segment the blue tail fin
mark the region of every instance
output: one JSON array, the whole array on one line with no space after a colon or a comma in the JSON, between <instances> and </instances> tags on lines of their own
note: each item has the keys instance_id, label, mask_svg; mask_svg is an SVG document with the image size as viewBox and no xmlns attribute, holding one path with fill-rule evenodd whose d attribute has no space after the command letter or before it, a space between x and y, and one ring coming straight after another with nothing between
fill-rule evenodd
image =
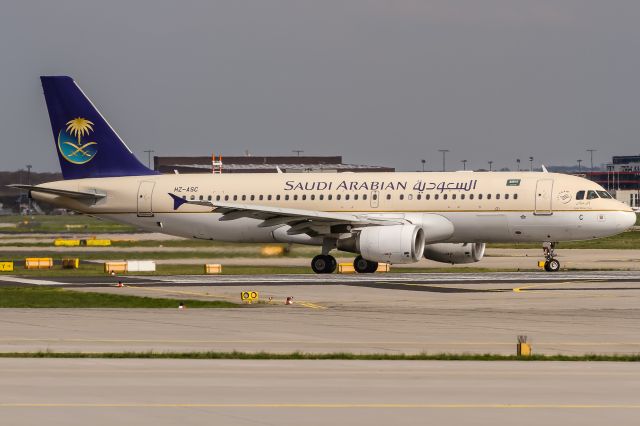
<instances>
[{"instance_id":1,"label":"blue tail fin","mask_svg":"<svg viewBox=\"0 0 640 426\"><path fill-rule=\"evenodd\" d=\"M145 166L137 159L71 77L63 76L43 76L41 79L61 169L65 179L75 179L97 177L131 176L157 174Z\"/></svg>"}]
</instances>

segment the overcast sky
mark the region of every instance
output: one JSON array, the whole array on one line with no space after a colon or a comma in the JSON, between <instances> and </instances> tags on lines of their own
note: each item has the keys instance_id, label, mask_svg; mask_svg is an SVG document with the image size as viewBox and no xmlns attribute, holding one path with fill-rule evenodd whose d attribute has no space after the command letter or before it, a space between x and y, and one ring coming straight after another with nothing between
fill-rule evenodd
<instances>
[{"instance_id":1,"label":"overcast sky","mask_svg":"<svg viewBox=\"0 0 640 426\"><path fill-rule=\"evenodd\" d=\"M290 154L295 148L311 155L343 155L346 162L390 165L402 170L417 170L423 157L429 168L441 168L440 148L450 149L447 168L460 168L463 158L474 168L486 167L490 159L497 167L515 167L515 158L553 165L590 161L586 148L596 148L595 163L609 161L612 155L640 154L640 0L388 0L344 0L106 1L4 0L0 12L0 129L3 140L0 170L16 170L29 162L38 172L59 170L39 79L40 75L72 75L138 156L146 162L144 150L154 149L157 155L208 155L213 151L235 156L247 150L256 155Z\"/></svg>"}]
</instances>

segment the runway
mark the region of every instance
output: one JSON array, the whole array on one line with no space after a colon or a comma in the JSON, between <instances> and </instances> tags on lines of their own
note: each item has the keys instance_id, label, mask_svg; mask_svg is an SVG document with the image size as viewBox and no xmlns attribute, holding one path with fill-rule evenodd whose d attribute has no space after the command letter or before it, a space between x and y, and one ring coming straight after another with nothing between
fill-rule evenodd
<instances>
[{"instance_id":1,"label":"runway","mask_svg":"<svg viewBox=\"0 0 640 426\"><path fill-rule=\"evenodd\" d=\"M428 353L457 352L514 354L517 335L528 335L536 353L550 354L621 353L640 353L640 277L636 272L557 273L428 274L389 274L369 276L244 276L124 277L126 288L115 288L113 277L66 279L33 279L22 285L47 285L68 287L75 290L146 296L175 298L176 302L191 299L218 299L240 302L240 291L257 290L263 303L231 309L188 309L141 309L3 309L0 318L0 352L41 350L105 352L120 351L212 351L285 352ZM294 298L293 306L284 306L286 296ZM3 276L5 285L20 283Z\"/></svg>"},{"instance_id":2,"label":"runway","mask_svg":"<svg viewBox=\"0 0 640 426\"><path fill-rule=\"evenodd\" d=\"M53 425L84 425L89 418L92 425L110 425L123 422L140 425L198 425L213 424L236 425L320 425L333 424L372 425L377 424L412 425L429 423L490 425L501 424L537 425L542 424L635 425L640 411L639 393L640 369L625 363L521 362L433 362L379 361L299 361L46 359L0 359L0 412L3 424L18 425L48 424Z\"/></svg>"}]
</instances>

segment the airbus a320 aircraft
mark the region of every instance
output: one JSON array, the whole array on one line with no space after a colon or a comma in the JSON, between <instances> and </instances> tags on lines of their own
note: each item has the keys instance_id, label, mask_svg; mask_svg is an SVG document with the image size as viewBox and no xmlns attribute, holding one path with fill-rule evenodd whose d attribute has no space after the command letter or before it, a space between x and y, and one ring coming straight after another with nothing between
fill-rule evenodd
<instances>
[{"instance_id":1,"label":"airbus a320 aircraft","mask_svg":"<svg viewBox=\"0 0 640 426\"><path fill-rule=\"evenodd\" d=\"M543 172L497 172L317 174L159 174L142 165L70 76L41 77L57 152L64 180L34 186L12 185L26 190L35 199L89 215L129 224L151 231L198 239L238 242L274 242L307 244L321 246L321 253L313 258L311 266L316 273L332 273L336 268L336 259L329 254L334 248L355 253L354 268L361 273L375 272L379 262L401 264L416 262L423 258L449 263L472 263L482 260L486 242L544 242L545 270L556 271L561 267L553 250L558 241L595 239L620 233L636 223L636 215L628 206L615 200L597 183L574 176Z\"/></svg>"}]
</instances>

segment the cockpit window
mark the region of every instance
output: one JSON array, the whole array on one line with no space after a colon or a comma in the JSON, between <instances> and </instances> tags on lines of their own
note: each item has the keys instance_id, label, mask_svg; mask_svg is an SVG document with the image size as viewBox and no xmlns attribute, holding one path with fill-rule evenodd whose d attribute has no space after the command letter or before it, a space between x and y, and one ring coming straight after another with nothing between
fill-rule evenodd
<instances>
[{"instance_id":1,"label":"cockpit window","mask_svg":"<svg viewBox=\"0 0 640 426\"><path fill-rule=\"evenodd\" d=\"M611 199L613 198L608 192L604 191L597 191L598 194L601 198L606 199Z\"/></svg>"},{"instance_id":2,"label":"cockpit window","mask_svg":"<svg viewBox=\"0 0 640 426\"><path fill-rule=\"evenodd\" d=\"M595 199L599 198L597 193L595 192L597 191L589 190L587 193L587 198L588 200Z\"/></svg>"},{"instance_id":3,"label":"cockpit window","mask_svg":"<svg viewBox=\"0 0 640 426\"><path fill-rule=\"evenodd\" d=\"M578 191L576 195L576 200L583 200L585 195L585 191Z\"/></svg>"}]
</instances>

